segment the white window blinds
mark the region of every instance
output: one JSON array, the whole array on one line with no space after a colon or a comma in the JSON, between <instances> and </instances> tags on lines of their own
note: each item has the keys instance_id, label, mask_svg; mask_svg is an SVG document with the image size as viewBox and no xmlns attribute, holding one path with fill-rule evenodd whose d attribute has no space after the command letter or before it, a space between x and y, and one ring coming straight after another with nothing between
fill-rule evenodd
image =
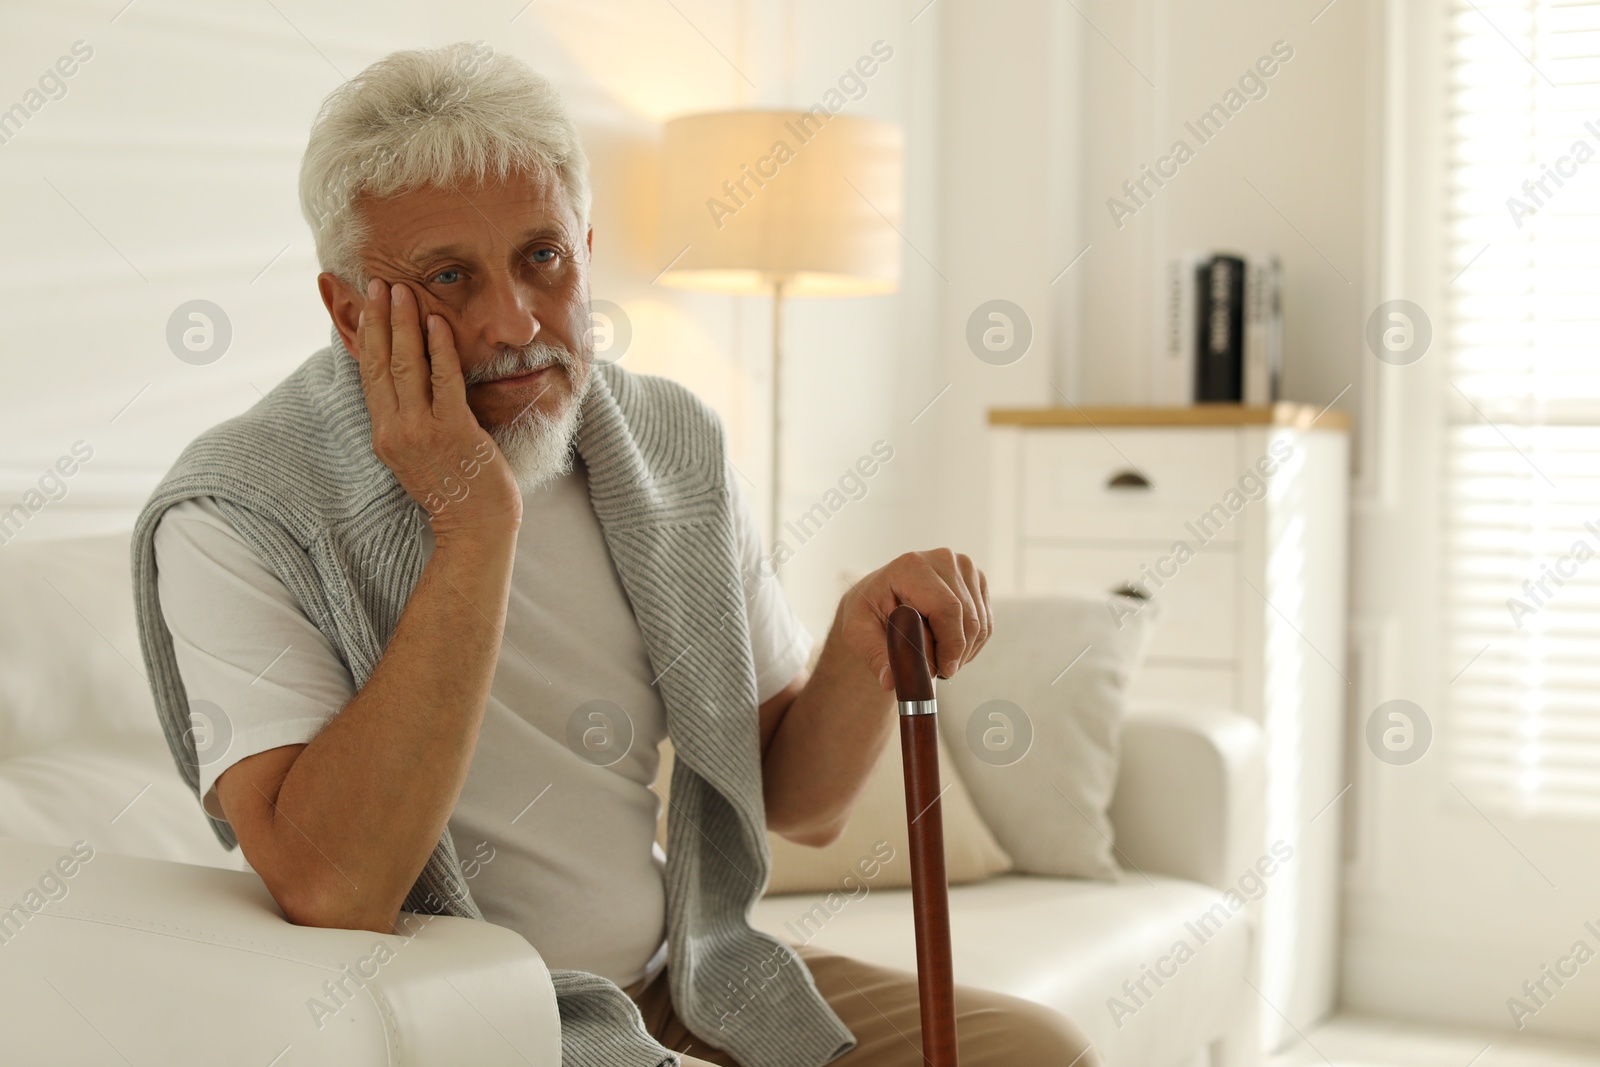
<instances>
[{"instance_id":1,"label":"white window blinds","mask_svg":"<svg viewBox=\"0 0 1600 1067\"><path fill-rule=\"evenodd\" d=\"M1445 517L1449 744L1452 778L1475 802L1529 815L1600 815L1600 2L1592 0L1449 0L1446 264L1451 283L1445 325L1449 412Z\"/></svg>"}]
</instances>

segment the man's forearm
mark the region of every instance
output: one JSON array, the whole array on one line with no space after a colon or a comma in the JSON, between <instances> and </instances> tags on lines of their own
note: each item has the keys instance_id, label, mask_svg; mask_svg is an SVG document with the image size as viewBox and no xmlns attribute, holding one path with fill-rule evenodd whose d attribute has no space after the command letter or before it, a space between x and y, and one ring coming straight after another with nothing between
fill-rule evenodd
<instances>
[{"instance_id":1,"label":"man's forearm","mask_svg":"<svg viewBox=\"0 0 1600 1067\"><path fill-rule=\"evenodd\" d=\"M295 759L276 797L271 838L276 878L286 883L279 899L296 903L294 921L387 931L449 820L470 766L497 660L505 616L516 537L514 527L505 534L436 545L377 667L361 690Z\"/></svg>"},{"instance_id":2,"label":"man's forearm","mask_svg":"<svg viewBox=\"0 0 1600 1067\"><path fill-rule=\"evenodd\" d=\"M895 727L895 693L883 690L865 666L847 652L841 639L840 617L837 613L814 671L784 715L763 757L763 784L768 827L790 839L821 846L837 837Z\"/></svg>"}]
</instances>

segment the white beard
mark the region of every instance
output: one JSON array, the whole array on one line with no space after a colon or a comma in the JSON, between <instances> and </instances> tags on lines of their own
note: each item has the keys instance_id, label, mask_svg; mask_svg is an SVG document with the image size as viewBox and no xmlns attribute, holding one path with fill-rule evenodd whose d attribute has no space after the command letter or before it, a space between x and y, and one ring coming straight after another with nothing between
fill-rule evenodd
<instances>
[{"instance_id":1,"label":"white beard","mask_svg":"<svg viewBox=\"0 0 1600 1067\"><path fill-rule=\"evenodd\" d=\"M522 493L536 491L573 470L573 442L581 421L583 401L593 380L593 366L582 367L591 358L586 350L581 357L560 345L537 340L519 350L501 350L488 362L463 373L467 386L556 364L566 377L571 396L554 417L537 407L537 399L508 424L485 428L505 458Z\"/></svg>"},{"instance_id":2,"label":"white beard","mask_svg":"<svg viewBox=\"0 0 1600 1067\"><path fill-rule=\"evenodd\" d=\"M531 407L513 423L489 432L505 457L522 492L533 492L570 473L573 466L573 442L581 422L583 400L592 377L592 370L585 378L581 393L576 391L555 416L548 415L536 406Z\"/></svg>"}]
</instances>

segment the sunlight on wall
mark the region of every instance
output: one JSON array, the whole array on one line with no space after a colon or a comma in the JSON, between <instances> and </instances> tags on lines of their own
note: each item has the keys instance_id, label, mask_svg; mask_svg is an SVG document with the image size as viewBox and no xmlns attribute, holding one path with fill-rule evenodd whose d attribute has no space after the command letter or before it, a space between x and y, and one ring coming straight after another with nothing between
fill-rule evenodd
<instances>
[{"instance_id":1,"label":"sunlight on wall","mask_svg":"<svg viewBox=\"0 0 1600 1067\"><path fill-rule=\"evenodd\" d=\"M564 47L572 59L621 106L656 123L682 113L749 104L757 91L739 71L750 66L745 60L743 6L731 2L713 17L696 14L693 23L672 4L630 6L598 5L580 0L559 3L541 3L524 17L538 13L541 29ZM686 57L704 56L704 62L686 62Z\"/></svg>"}]
</instances>

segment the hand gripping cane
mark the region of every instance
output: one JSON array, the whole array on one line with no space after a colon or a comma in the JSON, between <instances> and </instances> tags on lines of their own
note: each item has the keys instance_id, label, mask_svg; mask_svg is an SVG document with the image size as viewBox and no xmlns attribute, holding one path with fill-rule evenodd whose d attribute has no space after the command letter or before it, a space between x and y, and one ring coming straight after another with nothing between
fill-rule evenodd
<instances>
[{"instance_id":1,"label":"hand gripping cane","mask_svg":"<svg viewBox=\"0 0 1600 1067\"><path fill-rule=\"evenodd\" d=\"M923 1056L929 1067L958 1067L951 948L938 763L936 703L931 659L932 637L922 616L912 605L901 604L890 613L887 625L887 653L897 692L907 808Z\"/></svg>"}]
</instances>

